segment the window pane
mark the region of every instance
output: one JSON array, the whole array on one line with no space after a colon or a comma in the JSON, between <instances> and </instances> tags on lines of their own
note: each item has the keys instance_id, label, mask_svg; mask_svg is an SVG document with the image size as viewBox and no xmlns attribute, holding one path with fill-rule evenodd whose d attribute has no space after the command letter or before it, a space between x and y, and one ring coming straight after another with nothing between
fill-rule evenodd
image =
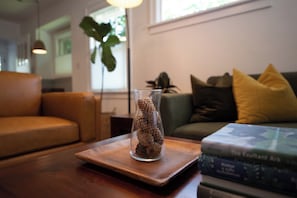
<instances>
[{"instance_id":1,"label":"window pane","mask_svg":"<svg viewBox=\"0 0 297 198\"><path fill-rule=\"evenodd\" d=\"M55 61L55 69L54 71L55 75L59 76L60 75L64 76L71 75L72 73L72 49L71 34L69 29L68 28L61 31L54 33L55 45L56 52Z\"/></svg>"},{"instance_id":2,"label":"window pane","mask_svg":"<svg viewBox=\"0 0 297 198\"><path fill-rule=\"evenodd\" d=\"M117 62L115 70L109 73L103 64L102 65L100 54L97 52L96 63L91 65L91 86L93 90L101 91L102 75L102 68L104 68L104 91L122 91L126 90L127 86L127 82L126 59L126 34L125 29L126 31L125 23L126 25L125 18L125 10L120 8L114 7L109 7L96 11L90 15L95 19L97 23L106 23L110 22L113 28L113 33L119 37L122 42L118 45L112 48L113 55L115 56ZM95 39L90 39L90 47L91 53L95 47L98 47L99 43L96 43Z\"/></svg>"},{"instance_id":3,"label":"window pane","mask_svg":"<svg viewBox=\"0 0 297 198\"><path fill-rule=\"evenodd\" d=\"M71 42L70 35L69 37L65 37L65 38L58 39L58 47L59 45L58 52L58 56L62 56L64 55L71 54Z\"/></svg>"},{"instance_id":4,"label":"window pane","mask_svg":"<svg viewBox=\"0 0 297 198\"><path fill-rule=\"evenodd\" d=\"M161 19L159 20L163 21L173 19L191 14L196 13L207 10L220 7L234 2L243 1L241 0L187 0L182 2L182 4L180 0L161 0Z\"/></svg>"},{"instance_id":5,"label":"window pane","mask_svg":"<svg viewBox=\"0 0 297 198\"><path fill-rule=\"evenodd\" d=\"M116 69L112 72L108 72L106 68L102 64L100 60L99 54L97 52L96 63L91 65L91 86L93 90L98 90L99 92L101 88L102 78L102 66L104 69L104 90L107 91L122 91L126 89L127 80L126 76L126 56L124 52L125 52L126 48L126 44L127 43L123 42L122 43L116 46L112 49L114 56L116 57L117 63Z\"/></svg>"},{"instance_id":6,"label":"window pane","mask_svg":"<svg viewBox=\"0 0 297 198\"><path fill-rule=\"evenodd\" d=\"M72 50L71 35L70 30L65 30L63 31L62 31L54 33L54 37L56 46L56 56L63 56L71 54Z\"/></svg>"}]
</instances>

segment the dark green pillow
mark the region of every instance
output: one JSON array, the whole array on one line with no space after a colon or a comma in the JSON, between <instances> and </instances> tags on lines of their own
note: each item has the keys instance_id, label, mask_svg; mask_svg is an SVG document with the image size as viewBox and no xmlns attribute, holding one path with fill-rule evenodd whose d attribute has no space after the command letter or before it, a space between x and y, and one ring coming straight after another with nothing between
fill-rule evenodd
<instances>
[{"instance_id":1,"label":"dark green pillow","mask_svg":"<svg viewBox=\"0 0 297 198\"><path fill-rule=\"evenodd\" d=\"M194 109L191 118L190 122L195 122L218 121L235 121L237 118L237 112L232 90L232 83L230 83L231 76L227 73L222 76L222 77L218 79L215 85L211 85L204 82L195 77L196 76L191 75L191 82L192 88Z\"/></svg>"}]
</instances>

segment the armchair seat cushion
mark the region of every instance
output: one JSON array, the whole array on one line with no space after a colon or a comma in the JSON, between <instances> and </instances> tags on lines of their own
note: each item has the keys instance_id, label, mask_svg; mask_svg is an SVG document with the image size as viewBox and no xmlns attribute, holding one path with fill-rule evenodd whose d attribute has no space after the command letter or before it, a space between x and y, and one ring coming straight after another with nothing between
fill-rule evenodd
<instances>
[{"instance_id":1,"label":"armchair seat cushion","mask_svg":"<svg viewBox=\"0 0 297 198\"><path fill-rule=\"evenodd\" d=\"M60 118L55 117L39 116L26 116L24 117L0 117L0 159L25 153L39 150L52 147L57 146L68 144L76 142L80 140L78 124L72 121Z\"/></svg>"}]
</instances>

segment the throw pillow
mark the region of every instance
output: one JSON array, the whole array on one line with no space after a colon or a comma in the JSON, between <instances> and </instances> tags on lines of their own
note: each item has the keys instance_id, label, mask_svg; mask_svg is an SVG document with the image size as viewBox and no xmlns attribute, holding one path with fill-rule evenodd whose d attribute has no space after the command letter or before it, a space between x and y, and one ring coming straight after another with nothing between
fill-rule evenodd
<instances>
[{"instance_id":1,"label":"throw pillow","mask_svg":"<svg viewBox=\"0 0 297 198\"><path fill-rule=\"evenodd\" d=\"M216 85L210 85L202 81L195 77L196 76L191 75L191 81L193 97L194 111L190 121L193 122L218 121L234 121L237 119L237 115L236 108L233 96L232 87L230 81L231 76L227 72L222 78L218 79Z\"/></svg>"},{"instance_id":2,"label":"throw pillow","mask_svg":"<svg viewBox=\"0 0 297 198\"><path fill-rule=\"evenodd\" d=\"M275 69L273 65L269 65L266 69L260 76L257 80L243 73L236 69L233 69L233 91L238 113L238 118L237 123L260 123L267 122L290 121L297 121L297 99L290 85L286 79Z\"/></svg>"}]
</instances>

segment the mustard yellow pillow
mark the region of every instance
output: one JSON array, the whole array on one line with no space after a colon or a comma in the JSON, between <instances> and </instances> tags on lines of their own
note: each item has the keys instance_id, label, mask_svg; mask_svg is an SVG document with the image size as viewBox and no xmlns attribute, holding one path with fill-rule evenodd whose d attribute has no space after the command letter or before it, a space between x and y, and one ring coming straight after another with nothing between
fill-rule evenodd
<instances>
[{"instance_id":1,"label":"mustard yellow pillow","mask_svg":"<svg viewBox=\"0 0 297 198\"><path fill-rule=\"evenodd\" d=\"M243 73L236 69L233 69L233 92L237 108L238 114L238 118L237 123L261 123L266 122L289 121L297 121L297 99L290 85L286 79L275 69L273 65L269 65L266 69L260 76L257 80Z\"/></svg>"}]
</instances>

